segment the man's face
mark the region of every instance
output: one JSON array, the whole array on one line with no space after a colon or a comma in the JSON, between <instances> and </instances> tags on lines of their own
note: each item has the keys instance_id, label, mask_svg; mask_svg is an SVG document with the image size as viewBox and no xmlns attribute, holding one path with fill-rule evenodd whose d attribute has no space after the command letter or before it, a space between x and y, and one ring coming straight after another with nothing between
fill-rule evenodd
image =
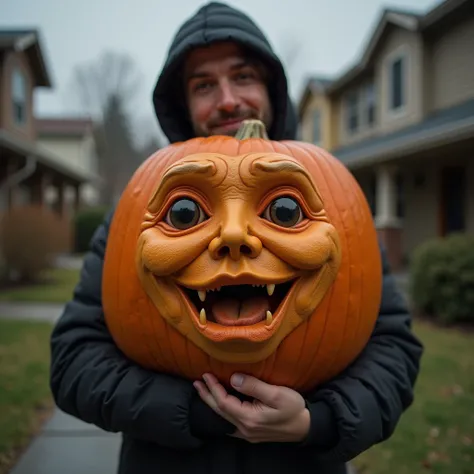
<instances>
[{"instance_id":1,"label":"man's face","mask_svg":"<svg viewBox=\"0 0 474 474\"><path fill-rule=\"evenodd\" d=\"M239 47L233 43L220 43L208 47L195 49L187 58L185 66L185 82L187 103L191 120L196 136L229 135L234 135L239 128L242 121L250 118L263 120L268 130L271 126L272 114L268 92L264 79L264 71L261 65L245 57Z\"/></svg>"}]
</instances>

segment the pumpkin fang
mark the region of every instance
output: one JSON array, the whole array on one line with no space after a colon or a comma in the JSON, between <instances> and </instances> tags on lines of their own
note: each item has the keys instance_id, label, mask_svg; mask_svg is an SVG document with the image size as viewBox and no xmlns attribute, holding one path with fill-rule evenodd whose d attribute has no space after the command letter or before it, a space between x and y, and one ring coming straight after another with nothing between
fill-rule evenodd
<instances>
[{"instance_id":1,"label":"pumpkin fang","mask_svg":"<svg viewBox=\"0 0 474 474\"><path fill-rule=\"evenodd\" d=\"M184 287L181 287L196 310L197 314L201 314L204 308L204 315L200 321L208 321L225 326L236 326L253 325L265 320L269 325L279 307L291 288L295 280L280 284L260 285L235 285L223 286L217 291L198 291Z\"/></svg>"}]
</instances>

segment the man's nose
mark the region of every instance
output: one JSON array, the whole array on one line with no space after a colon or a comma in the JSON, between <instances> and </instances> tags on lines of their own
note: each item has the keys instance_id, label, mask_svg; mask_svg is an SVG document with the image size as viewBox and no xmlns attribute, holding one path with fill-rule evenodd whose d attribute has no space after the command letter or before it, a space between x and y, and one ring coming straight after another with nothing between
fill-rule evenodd
<instances>
[{"instance_id":1,"label":"man's nose","mask_svg":"<svg viewBox=\"0 0 474 474\"><path fill-rule=\"evenodd\" d=\"M225 80L220 83L220 93L218 107L221 111L222 110L230 112L236 109L239 104L239 100L232 86L229 81Z\"/></svg>"},{"instance_id":2,"label":"man's nose","mask_svg":"<svg viewBox=\"0 0 474 474\"><path fill-rule=\"evenodd\" d=\"M229 206L221 225L220 233L209 243L209 248L212 258L217 260L229 256L232 260L237 261L242 257L255 258L259 255L262 249L262 243L260 239L250 233L248 223L245 217L245 203L239 202Z\"/></svg>"}]
</instances>

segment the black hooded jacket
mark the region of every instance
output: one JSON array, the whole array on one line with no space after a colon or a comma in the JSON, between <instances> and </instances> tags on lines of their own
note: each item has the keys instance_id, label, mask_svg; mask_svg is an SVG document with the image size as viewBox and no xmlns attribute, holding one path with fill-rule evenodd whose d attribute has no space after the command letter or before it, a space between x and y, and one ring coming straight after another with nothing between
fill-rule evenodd
<instances>
[{"instance_id":1,"label":"black hooded jacket","mask_svg":"<svg viewBox=\"0 0 474 474\"><path fill-rule=\"evenodd\" d=\"M311 431L304 443L252 444L227 436L234 428L200 400L191 382L174 376L156 373L140 368L117 349L105 323L101 300L101 284L104 255L112 212L94 234L73 299L67 304L53 332L51 340L51 388L57 405L65 412L108 431L124 433L120 461L120 474L193 473L249 474L282 473L343 474L346 462L391 435L403 411L411 404L422 348L411 332L411 320L403 299L397 290L383 253L384 271L383 294L379 317L371 339L362 354L344 373L305 396L311 416ZM211 3L203 7L180 29L171 45L168 59L154 91L153 99L157 116L163 130L172 143L193 137L186 112L176 107L177 102L174 76L185 53L194 47L221 40L234 40L251 49L268 65L272 79L269 86L274 112L274 124L268 135L274 139L295 138L296 118L288 98L286 78L281 64L258 27L244 14L223 4Z\"/></svg>"}]
</instances>

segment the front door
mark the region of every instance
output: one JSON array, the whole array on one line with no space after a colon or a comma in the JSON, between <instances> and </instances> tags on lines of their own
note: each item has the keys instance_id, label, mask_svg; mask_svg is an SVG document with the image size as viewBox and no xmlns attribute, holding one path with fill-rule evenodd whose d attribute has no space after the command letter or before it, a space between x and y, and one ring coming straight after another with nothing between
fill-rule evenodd
<instances>
[{"instance_id":1,"label":"front door","mask_svg":"<svg viewBox=\"0 0 474 474\"><path fill-rule=\"evenodd\" d=\"M466 223L466 168L463 166L458 166L454 167L446 167L441 170L440 183L440 199L441 235L444 236L454 232L464 232Z\"/></svg>"}]
</instances>

